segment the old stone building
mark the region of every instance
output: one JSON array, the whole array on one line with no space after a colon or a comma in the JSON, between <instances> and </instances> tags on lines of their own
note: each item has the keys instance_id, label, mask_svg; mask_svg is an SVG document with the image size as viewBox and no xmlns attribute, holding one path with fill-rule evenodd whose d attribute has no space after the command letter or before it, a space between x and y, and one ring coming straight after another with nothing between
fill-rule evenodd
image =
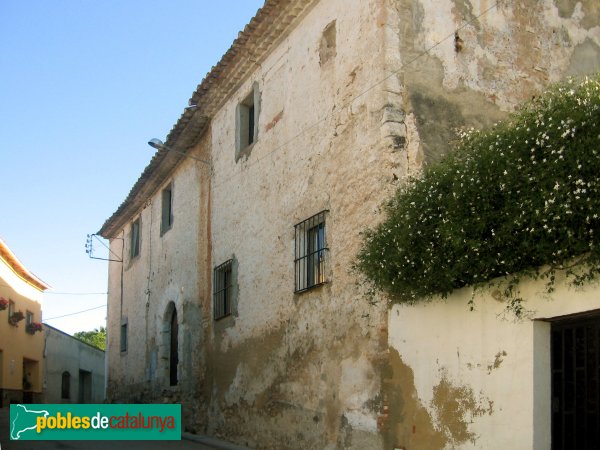
<instances>
[{"instance_id":1,"label":"old stone building","mask_svg":"<svg viewBox=\"0 0 600 450\"><path fill-rule=\"evenodd\" d=\"M381 221L380 208L402 181L447 150L459 127L491 125L554 80L600 70L600 11L596 1L522 0L491 2L483 0L268 0L192 95L193 107L185 110L125 200L99 231L122 261L109 265L108 350L108 399L114 401L181 401L186 429L260 448L425 448L548 448L550 440L549 321L498 322L495 299L471 314L463 301L389 308L385 298L370 296L352 267L361 242L360 231ZM600 308L600 300L591 292L557 294L577 297L568 303L539 301L540 319Z\"/></svg>"}]
</instances>

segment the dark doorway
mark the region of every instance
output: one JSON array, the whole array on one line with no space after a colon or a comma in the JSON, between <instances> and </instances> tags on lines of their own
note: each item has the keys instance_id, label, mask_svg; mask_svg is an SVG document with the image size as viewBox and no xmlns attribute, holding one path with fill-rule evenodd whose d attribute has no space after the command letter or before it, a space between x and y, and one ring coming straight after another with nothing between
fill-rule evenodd
<instances>
[{"instance_id":1,"label":"dark doorway","mask_svg":"<svg viewBox=\"0 0 600 450\"><path fill-rule=\"evenodd\" d=\"M90 403L92 395L92 376L91 372L79 369L79 388L78 399L79 403Z\"/></svg>"},{"instance_id":2,"label":"dark doorway","mask_svg":"<svg viewBox=\"0 0 600 450\"><path fill-rule=\"evenodd\" d=\"M70 399L70 374L67 370L62 373L61 382L61 398L66 400Z\"/></svg>"},{"instance_id":3,"label":"dark doorway","mask_svg":"<svg viewBox=\"0 0 600 450\"><path fill-rule=\"evenodd\" d=\"M600 448L600 391L599 386L600 356L600 314L596 314L560 320L552 323L551 330L552 406L552 450L577 450L596 449Z\"/></svg>"},{"instance_id":4,"label":"dark doorway","mask_svg":"<svg viewBox=\"0 0 600 450\"><path fill-rule=\"evenodd\" d=\"M173 309L170 322L170 348L169 365L170 385L174 386L178 384L178 377L177 373L178 361L178 327L177 314L176 309Z\"/></svg>"}]
</instances>

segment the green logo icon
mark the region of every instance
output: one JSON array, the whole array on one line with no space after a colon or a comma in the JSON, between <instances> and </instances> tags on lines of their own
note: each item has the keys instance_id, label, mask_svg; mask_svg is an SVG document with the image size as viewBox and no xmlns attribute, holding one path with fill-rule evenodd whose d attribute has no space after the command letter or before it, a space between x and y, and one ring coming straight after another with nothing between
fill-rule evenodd
<instances>
[{"instance_id":1,"label":"green logo icon","mask_svg":"<svg viewBox=\"0 0 600 450\"><path fill-rule=\"evenodd\" d=\"M10 440L181 440L181 405L177 404L50 404L29 405L18 404L10 406Z\"/></svg>"}]
</instances>

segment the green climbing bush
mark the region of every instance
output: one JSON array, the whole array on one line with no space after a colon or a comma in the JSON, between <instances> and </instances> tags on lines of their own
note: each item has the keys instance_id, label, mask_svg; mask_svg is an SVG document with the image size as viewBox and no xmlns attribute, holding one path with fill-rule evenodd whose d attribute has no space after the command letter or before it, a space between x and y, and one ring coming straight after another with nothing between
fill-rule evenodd
<instances>
[{"instance_id":1,"label":"green climbing bush","mask_svg":"<svg viewBox=\"0 0 600 450\"><path fill-rule=\"evenodd\" d=\"M418 178L414 178L400 188L386 207L386 217L380 225L365 232L362 246L355 265L379 289L388 293L394 302L413 302L436 295L446 296L456 289L469 285L480 286L498 277L505 277L505 295L515 298L518 281L524 277L545 278L548 292L553 291L556 272L563 269L576 285L593 280L600 272L600 76L579 80L572 79L552 87L547 92L524 105L505 121L483 131L471 130L464 132L456 148L437 164L428 166ZM522 306L513 302L518 315Z\"/></svg>"}]
</instances>

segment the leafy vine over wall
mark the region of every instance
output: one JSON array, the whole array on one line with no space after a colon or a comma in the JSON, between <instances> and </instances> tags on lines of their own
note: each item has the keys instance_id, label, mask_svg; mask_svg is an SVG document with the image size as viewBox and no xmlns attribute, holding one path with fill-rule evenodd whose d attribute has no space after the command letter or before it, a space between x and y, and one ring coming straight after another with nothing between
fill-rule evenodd
<instances>
[{"instance_id":1,"label":"leafy vine over wall","mask_svg":"<svg viewBox=\"0 0 600 450\"><path fill-rule=\"evenodd\" d=\"M596 279L600 269L600 76L578 80L571 79L550 88L547 92L524 105L507 119L488 130L463 132L456 148L437 164L426 167L420 177L411 179L400 188L386 207L386 218L379 226L364 233L362 246L355 265L377 288L390 294L392 301L412 303L439 295L446 297L455 289L470 285L480 287L501 277L509 306L519 316L525 311L518 293L518 283L522 278L545 279L547 292L553 292L557 271L564 271L571 281L578 285Z\"/></svg>"}]
</instances>

